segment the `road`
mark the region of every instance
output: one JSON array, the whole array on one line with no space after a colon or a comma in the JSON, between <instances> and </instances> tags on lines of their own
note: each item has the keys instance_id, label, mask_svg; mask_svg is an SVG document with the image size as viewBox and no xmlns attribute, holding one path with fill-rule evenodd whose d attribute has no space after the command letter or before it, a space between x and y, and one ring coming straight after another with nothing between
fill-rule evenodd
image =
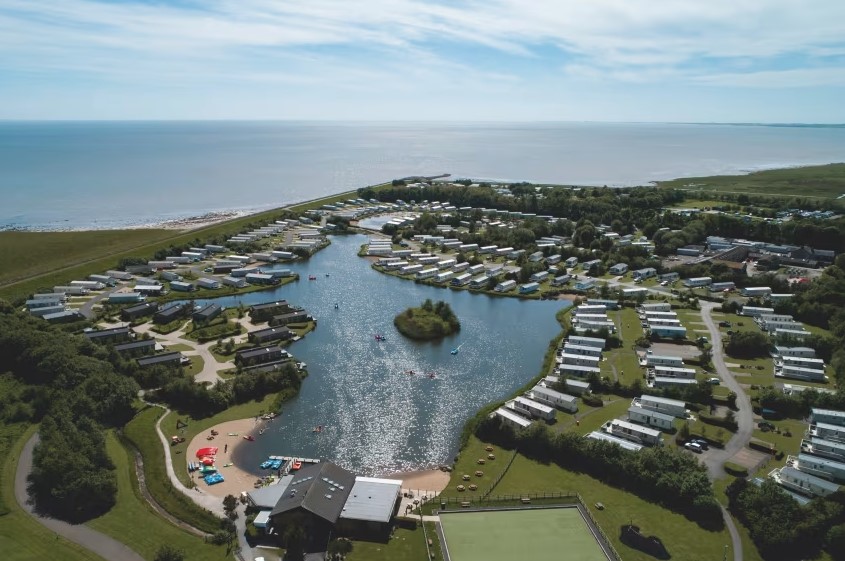
<instances>
[{"instance_id":1,"label":"road","mask_svg":"<svg viewBox=\"0 0 845 561\"><path fill-rule=\"evenodd\" d=\"M723 449L712 448L705 456L703 461L707 467L712 479L718 479L726 475L722 465L748 444L752 436L754 426L752 405L749 398L725 365L721 334L711 314L718 304L700 300L702 320L710 331L712 346L712 362L724 385L737 395L736 403L737 409L735 416L739 428Z\"/></svg>"},{"instance_id":2,"label":"road","mask_svg":"<svg viewBox=\"0 0 845 561\"><path fill-rule=\"evenodd\" d=\"M18 504L29 514L55 534L75 543L107 560L124 561L145 561L142 557L124 544L83 524L73 525L63 521L38 515L34 510L34 506L28 503L29 497L27 490L27 478L32 469L33 450L39 439L37 432L26 442L19 459L15 476L15 498Z\"/></svg>"}]
</instances>

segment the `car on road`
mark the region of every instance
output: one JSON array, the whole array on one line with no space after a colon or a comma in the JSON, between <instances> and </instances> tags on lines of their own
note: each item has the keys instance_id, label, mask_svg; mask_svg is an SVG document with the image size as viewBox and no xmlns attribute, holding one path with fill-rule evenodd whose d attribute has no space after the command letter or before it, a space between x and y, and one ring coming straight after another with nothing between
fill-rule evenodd
<instances>
[{"instance_id":1,"label":"car on road","mask_svg":"<svg viewBox=\"0 0 845 561\"><path fill-rule=\"evenodd\" d=\"M684 444L684 448L685 448L695 453L702 454L703 450L702 446L697 442L692 442L692 441Z\"/></svg>"},{"instance_id":2,"label":"car on road","mask_svg":"<svg viewBox=\"0 0 845 561\"><path fill-rule=\"evenodd\" d=\"M211 273L213 271L212 267L207 267L203 269L203 272L207 273Z\"/></svg>"}]
</instances>

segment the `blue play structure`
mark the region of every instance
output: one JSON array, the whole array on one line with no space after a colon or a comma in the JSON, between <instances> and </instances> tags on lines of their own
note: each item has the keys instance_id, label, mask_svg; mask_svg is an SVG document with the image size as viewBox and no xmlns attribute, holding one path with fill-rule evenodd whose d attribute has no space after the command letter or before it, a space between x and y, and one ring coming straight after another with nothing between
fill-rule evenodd
<instances>
[{"instance_id":1,"label":"blue play structure","mask_svg":"<svg viewBox=\"0 0 845 561\"><path fill-rule=\"evenodd\" d=\"M280 468L283 464L285 460L279 459L268 459L260 464L260 469L271 469L276 470Z\"/></svg>"},{"instance_id":2,"label":"blue play structure","mask_svg":"<svg viewBox=\"0 0 845 561\"><path fill-rule=\"evenodd\" d=\"M218 473L212 473L204 477L205 482L209 485L213 485L224 481L224 477Z\"/></svg>"}]
</instances>

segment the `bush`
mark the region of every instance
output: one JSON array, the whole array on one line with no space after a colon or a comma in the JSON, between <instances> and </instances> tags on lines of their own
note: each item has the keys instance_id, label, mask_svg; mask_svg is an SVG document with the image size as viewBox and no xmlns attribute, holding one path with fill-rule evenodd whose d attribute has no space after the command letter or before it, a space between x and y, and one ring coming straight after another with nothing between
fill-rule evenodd
<instances>
[{"instance_id":1,"label":"bush","mask_svg":"<svg viewBox=\"0 0 845 561\"><path fill-rule=\"evenodd\" d=\"M729 474L736 477L741 477L743 478L748 476L748 471L745 467L732 462L725 462L724 466L724 470Z\"/></svg>"}]
</instances>

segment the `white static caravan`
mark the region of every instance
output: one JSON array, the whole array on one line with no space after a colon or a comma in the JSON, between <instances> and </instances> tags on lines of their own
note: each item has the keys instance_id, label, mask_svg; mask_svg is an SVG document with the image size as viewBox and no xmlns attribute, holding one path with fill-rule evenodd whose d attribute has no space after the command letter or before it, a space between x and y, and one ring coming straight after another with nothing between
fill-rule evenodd
<instances>
[{"instance_id":1,"label":"white static caravan","mask_svg":"<svg viewBox=\"0 0 845 561\"><path fill-rule=\"evenodd\" d=\"M489 246L484 246L479 248L478 253L481 254L491 254L495 252L498 248L498 246L494 245L487 245Z\"/></svg>"},{"instance_id":2,"label":"white static caravan","mask_svg":"<svg viewBox=\"0 0 845 561\"><path fill-rule=\"evenodd\" d=\"M101 283L107 286L114 286L117 284L115 279L108 275L101 275L93 274L88 276L88 280Z\"/></svg>"},{"instance_id":3,"label":"white static caravan","mask_svg":"<svg viewBox=\"0 0 845 561\"><path fill-rule=\"evenodd\" d=\"M644 295L648 293L648 289L643 287L634 287L630 288L622 288L621 293L623 298L635 298L641 295Z\"/></svg>"},{"instance_id":4,"label":"white static caravan","mask_svg":"<svg viewBox=\"0 0 845 561\"><path fill-rule=\"evenodd\" d=\"M648 318L647 320L650 328L658 327L663 326L670 326L681 327L681 321L676 318Z\"/></svg>"},{"instance_id":5,"label":"white static caravan","mask_svg":"<svg viewBox=\"0 0 845 561\"><path fill-rule=\"evenodd\" d=\"M195 252L191 251L183 251L181 254L182 257L186 257L194 261L200 261L206 257L204 253Z\"/></svg>"},{"instance_id":6,"label":"white static caravan","mask_svg":"<svg viewBox=\"0 0 845 561\"><path fill-rule=\"evenodd\" d=\"M549 265L555 265L561 262L562 258L559 254L553 254L555 255L551 255L546 258L546 264Z\"/></svg>"},{"instance_id":7,"label":"white static caravan","mask_svg":"<svg viewBox=\"0 0 845 561\"><path fill-rule=\"evenodd\" d=\"M664 388L681 387L689 387L698 384L697 380L691 379L668 377L655 376L651 382L651 387L660 389Z\"/></svg>"},{"instance_id":8,"label":"white static caravan","mask_svg":"<svg viewBox=\"0 0 845 561\"><path fill-rule=\"evenodd\" d=\"M524 429L529 427L533 422L503 407L500 407L493 412L493 414L501 419L503 423L508 425L516 429Z\"/></svg>"},{"instance_id":9,"label":"white static caravan","mask_svg":"<svg viewBox=\"0 0 845 561\"><path fill-rule=\"evenodd\" d=\"M132 274L124 271L113 270L109 270L105 273L111 277L118 280L129 280L133 279Z\"/></svg>"},{"instance_id":10,"label":"white static caravan","mask_svg":"<svg viewBox=\"0 0 845 561\"><path fill-rule=\"evenodd\" d=\"M578 395L587 394L591 394L591 388L590 383L585 381L572 379L566 379L565 384L567 390L573 393Z\"/></svg>"},{"instance_id":11,"label":"white static caravan","mask_svg":"<svg viewBox=\"0 0 845 561\"><path fill-rule=\"evenodd\" d=\"M470 268L468 267L470 266L468 262L463 262L455 264L452 268L452 270L457 273L465 271Z\"/></svg>"},{"instance_id":12,"label":"white static caravan","mask_svg":"<svg viewBox=\"0 0 845 561\"><path fill-rule=\"evenodd\" d=\"M58 300L63 302L67 300L67 298L64 294L51 292L52 293L38 293L32 295L32 300L38 301L39 300Z\"/></svg>"},{"instance_id":13,"label":"white static caravan","mask_svg":"<svg viewBox=\"0 0 845 561\"><path fill-rule=\"evenodd\" d=\"M541 271L531 275L529 279L532 282L540 283L545 281L549 279L550 275L548 271Z\"/></svg>"},{"instance_id":14,"label":"white static caravan","mask_svg":"<svg viewBox=\"0 0 845 561\"><path fill-rule=\"evenodd\" d=\"M677 325L653 325L649 324L649 329L652 335L666 339L686 339L687 331L685 327Z\"/></svg>"},{"instance_id":15,"label":"white static caravan","mask_svg":"<svg viewBox=\"0 0 845 561\"><path fill-rule=\"evenodd\" d=\"M251 256L245 255L232 254L232 255L225 256L227 260L235 261L244 264L250 263L255 260Z\"/></svg>"},{"instance_id":16,"label":"white static caravan","mask_svg":"<svg viewBox=\"0 0 845 561\"><path fill-rule=\"evenodd\" d=\"M568 376L586 377L591 374L600 375L600 369L596 367L568 364L561 364L558 369L559 372Z\"/></svg>"},{"instance_id":17,"label":"white static caravan","mask_svg":"<svg viewBox=\"0 0 845 561\"><path fill-rule=\"evenodd\" d=\"M195 285L189 282L175 281L170 282L170 289L174 291L186 292L190 292L195 290Z\"/></svg>"},{"instance_id":18,"label":"white static caravan","mask_svg":"<svg viewBox=\"0 0 845 561\"><path fill-rule=\"evenodd\" d=\"M653 369L655 377L681 378L688 379L695 379L696 373L695 369L664 366L655 366Z\"/></svg>"},{"instance_id":19,"label":"white static caravan","mask_svg":"<svg viewBox=\"0 0 845 561\"><path fill-rule=\"evenodd\" d=\"M802 441L800 450L804 452L815 455L825 457L839 461L845 461L845 442L839 442L817 438L811 438Z\"/></svg>"},{"instance_id":20,"label":"white static caravan","mask_svg":"<svg viewBox=\"0 0 845 561\"><path fill-rule=\"evenodd\" d=\"M650 367L660 366L683 367L684 363L682 357L647 354L646 359L646 365Z\"/></svg>"},{"instance_id":21,"label":"white static caravan","mask_svg":"<svg viewBox=\"0 0 845 561\"><path fill-rule=\"evenodd\" d=\"M229 276L224 276L221 280L222 284L226 286L230 286L236 288L242 288L246 287L247 283L246 279L237 277Z\"/></svg>"},{"instance_id":22,"label":"white static caravan","mask_svg":"<svg viewBox=\"0 0 845 561\"><path fill-rule=\"evenodd\" d=\"M572 276L568 274L564 274L555 277L552 281L551 284L556 287L566 285L572 278Z\"/></svg>"},{"instance_id":23,"label":"white static caravan","mask_svg":"<svg viewBox=\"0 0 845 561\"><path fill-rule=\"evenodd\" d=\"M85 295L89 293L89 289L81 286L53 286L53 292L55 293L72 295L77 296Z\"/></svg>"},{"instance_id":24,"label":"white static caravan","mask_svg":"<svg viewBox=\"0 0 845 561\"><path fill-rule=\"evenodd\" d=\"M245 277L249 274L257 274L261 272L259 268L253 267L243 267L241 268L236 268L229 271L230 276L237 277Z\"/></svg>"},{"instance_id":25,"label":"white static caravan","mask_svg":"<svg viewBox=\"0 0 845 561\"><path fill-rule=\"evenodd\" d=\"M657 396L643 395L638 399L634 400L635 404L645 409L670 415L677 418L686 418L686 402Z\"/></svg>"},{"instance_id":26,"label":"white static caravan","mask_svg":"<svg viewBox=\"0 0 845 561\"><path fill-rule=\"evenodd\" d=\"M586 305L589 306L604 306L606 310L617 310L619 307L619 301L610 299L588 298ZM583 307L584 305L580 306Z\"/></svg>"},{"instance_id":27,"label":"white static caravan","mask_svg":"<svg viewBox=\"0 0 845 561\"><path fill-rule=\"evenodd\" d=\"M802 453L798 455L798 463L797 467L800 471L814 475L818 477L839 482L845 482L845 463L829 459Z\"/></svg>"},{"instance_id":28,"label":"white static caravan","mask_svg":"<svg viewBox=\"0 0 845 561\"><path fill-rule=\"evenodd\" d=\"M540 403L560 409L572 413L577 412L577 398L537 384L526 396Z\"/></svg>"},{"instance_id":29,"label":"white static caravan","mask_svg":"<svg viewBox=\"0 0 845 561\"><path fill-rule=\"evenodd\" d=\"M426 257L420 258L417 262L424 265L431 266L433 265L436 268L440 260L440 258L436 256Z\"/></svg>"},{"instance_id":30,"label":"white static caravan","mask_svg":"<svg viewBox=\"0 0 845 561\"><path fill-rule=\"evenodd\" d=\"M498 283L494 289L494 291L499 292L507 292L516 288L517 284L515 280L507 280L500 283Z\"/></svg>"},{"instance_id":31,"label":"white static caravan","mask_svg":"<svg viewBox=\"0 0 845 561\"><path fill-rule=\"evenodd\" d=\"M450 269L456 265L457 265L457 261L454 259L448 259L444 260L439 260L436 265L439 270Z\"/></svg>"},{"instance_id":32,"label":"white static caravan","mask_svg":"<svg viewBox=\"0 0 845 561\"><path fill-rule=\"evenodd\" d=\"M415 272L415 277L417 280L421 280L435 277L438 273L438 269L435 267L428 268Z\"/></svg>"},{"instance_id":33,"label":"white static caravan","mask_svg":"<svg viewBox=\"0 0 845 561\"><path fill-rule=\"evenodd\" d=\"M514 251L514 248L510 247L505 247L503 248L499 248L494 251L495 256L504 256Z\"/></svg>"},{"instance_id":34,"label":"white static caravan","mask_svg":"<svg viewBox=\"0 0 845 561\"><path fill-rule=\"evenodd\" d=\"M529 294L538 291L540 287L538 283L534 282L525 284L519 286L519 294Z\"/></svg>"},{"instance_id":35,"label":"white static caravan","mask_svg":"<svg viewBox=\"0 0 845 561\"><path fill-rule=\"evenodd\" d=\"M396 257L382 257L376 261L376 265L381 266L385 266L389 264L394 263L401 261L401 259Z\"/></svg>"},{"instance_id":36,"label":"white static caravan","mask_svg":"<svg viewBox=\"0 0 845 561\"><path fill-rule=\"evenodd\" d=\"M469 273L462 273L452 279L450 284L454 286L464 286L468 284L472 279L472 275Z\"/></svg>"},{"instance_id":37,"label":"white static caravan","mask_svg":"<svg viewBox=\"0 0 845 561\"><path fill-rule=\"evenodd\" d=\"M434 282L441 283L447 282L453 277L454 273L450 271L444 271L446 272L441 272L437 274L434 278Z\"/></svg>"},{"instance_id":38,"label":"white static caravan","mask_svg":"<svg viewBox=\"0 0 845 561\"><path fill-rule=\"evenodd\" d=\"M292 252L275 250L270 252L272 256L278 258L276 259L291 260L296 256Z\"/></svg>"},{"instance_id":39,"label":"white static caravan","mask_svg":"<svg viewBox=\"0 0 845 561\"><path fill-rule=\"evenodd\" d=\"M632 278L635 280L644 280L658 276L657 275L657 270L653 268L643 268L632 272Z\"/></svg>"},{"instance_id":40,"label":"white static caravan","mask_svg":"<svg viewBox=\"0 0 845 561\"><path fill-rule=\"evenodd\" d=\"M47 306L43 307L33 308L29 310L29 314L36 317L42 317L47 315L64 312L67 308L62 304L53 304L55 305Z\"/></svg>"},{"instance_id":41,"label":"white static caravan","mask_svg":"<svg viewBox=\"0 0 845 561\"><path fill-rule=\"evenodd\" d=\"M632 405L628 410L628 420L635 423L643 424L654 427L661 430L671 430L674 425L675 417L670 415L653 411Z\"/></svg>"},{"instance_id":42,"label":"white static caravan","mask_svg":"<svg viewBox=\"0 0 845 561\"><path fill-rule=\"evenodd\" d=\"M675 319L678 317L677 313L673 311L662 311L646 310L643 313L647 319L652 319L662 318Z\"/></svg>"},{"instance_id":43,"label":"white static caravan","mask_svg":"<svg viewBox=\"0 0 845 561\"><path fill-rule=\"evenodd\" d=\"M189 264L194 260L188 257L178 256L169 256L165 257L165 261L180 264Z\"/></svg>"},{"instance_id":44,"label":"white static caravan","mask_svg":"<svg viewBox=\"0 0 845 561\"><path fill-rule=\"evenodd\" d=\"M222 287L220 280L206 278L199 278L196 283L199 288L210 289L216 290Z\"/></svg>"},{"instance_id":45,"label":"white static caravan","mask_svg":"<svg viewBox=\"0 0 845 561\"><path fill-rule=\"evenodd\" d=\"M762 320L758 322L761 329L769 333L774 333L780 330L799 331L803 331L803 325L800 323L793 320Z\"/></svg>"},{"instance_id":46,"label":"white static caravan","mask_svg":"<svg viewBox=\"0 0 845 561\"><path fill-rule=\"evenodd\" d=\"M466 271L472 275L478 275L485 272L485 267L481 264L476 264L478 265L473 265L468 268Z\"/></svg>"},{"instance_id":47,"label":"white static caravan","mask_svg":"<svg viewBox=\"0 0 845 561\"><path fill-rule=\"evenodd\" d=\"M174 271L164 271L159 275L163 280L170 281L181 281L183 277Z\"/></svg>"},{"instance_id":48,"label":"white static caravan","mask_svg":"<svg viewBox=\"0 0 845 561\"><path fill-rule=\"evenodd\" d=\"M777 377L819 382L825 382L827 379L823 370L812 368L785 365L779 369L775 368L775 376Z\"/></svg>"},{"instance_id":49,"label":"white static caravan","mask_svg":"<svg viewBox=\"0 0 845 561\"><path fill-rule=\"evenodd\" d=\"M785 466L771 472L770 477L780 485L792 491L811 497L823 497L832 494L839 490L839 485L830 481L799 470L791 466Z\"/></svg>"},{"instance_id":50,"label":"white static caravan","mask_svg":"<svg viewBox=\"0 0 845 561\"><path fill-rule=\"evenodd\" d=\"M135 285L133 288L134 291L140 293L144 295L153 296L161 296L164 292L164 287L161 285Z\"/></svg>"},{"instance_id":51,"label":"white static caravan","mask_svg":"<svg viewBox=\"0 0 845 561\"><path fill-rule=\"evenodd\" d=\"M565 266L569 268L577 266L578 262L578 258L576 257L568 257L564 262Z\"/></svg>"},{"instance_id":52,"label":"white static caravan","mask_svg":"<svg viewBox=\"0 0 845 561\"><path fill-rule=\"evenodd\" d=\"M774 314L774 309L765 307L744 306L738 314L749 317L758 317L762 315L767 315Z\"/></svg>"},{"instance_id":53,"label":"white static caravan","mask_svg":"<svg viewBox=\"0 0 845 561\"><path fill-rule=\"evenodd\" d=\"M459 246L457 248L459 252L475 252L479 250L479 248L478 244L470 243L472 244L463 244Z\"/></svg>"},{"instance_id":54,"label":"white static caravan","mask_svg":"<svg viewBox=\"0 0 845 561\"><path fill-rule=\"evenodd\" d=\"M823 370L825 366L824 360L819 358L813 358L789 356L785 356L780 359L780 361L783 365L798 366Z\"/></svg>"},{"instance_id":55,"label":"white static caravan","mask_svg":"<svg viewBox=\"0 0 845 561\"><path fill-rule=\"evenodd\" d=\"M659 312L664 312L664 313L672 311L671 304L667 302L660 303L645 303L639 306L641 312L647 315L650 313Z\"/></svg>"},{"instance_id":56,"label":"white static caravan","mask_svg":"<svg viewBox=\"0 0 845 561\"><path fill-rule=\"evenodd\" d=\"M579 355L586 355L596 357L601 357L602 353L602 349L593 346L572 344L574 343L565 342L562 350L564 354Z\"/></svg>"},{"instance_id":57,"label":"white static caravan","mask_svg":"<svg viewBox=\"0 0 845 561\"><path fill-rule=\"evenodd\" d=\"M424 266L421 264L410 264L412 265L407 265L400 268L400 274L406 275L407 274L414 274L418 272L423 270Z\"/></svg>"},{"instance_id":58,"label":"white static caravan","mask_svg":"<svg viewBox=\"0 0 845 561\"><path fill-rule=\"evenodd\" d=\"M709 286L712 282L712 277L696 277L683 280L683 285L688 288L702 287Z\"/></svg>"},{"instance_id":59,"label":"white static caravan","mask_svg":"<svg viewBox=\"0 0 845 561\"><path fill-rule=\"evenodd\" d=\"M137 292L117 292L109 295L108 298L109 303L113 303L117 304L124 303L132 303L144 301L144 298L141 293Z\"/></svg>"},{"instance_id":60,"label":"white static caravan","mask_svg":"<svg viewBox=\"0 0 845 561\"><path fill-rule=\"evenodd\" d=\"M762 297L770 295L772 293L772 289L769 287L745 287L741 289L741 295L749 297Z\"/></svg>"},{"instance_id":61,"label":"white static caravan","mask_svg":"<svg viewBox=\"0 0 845 561\"><path fill-rule=\"evenodd\" d=\"M845 427L827 423L817 422L809 426L809 433L811 437L840 442L845 442Z\"/></svg>"},{"instance_id":62,"label":"white static caravan","mask_svg":"<svg viewBox=\"0 0 845 561\"><path fill-rule=\"evenodd\" d=\"M518 395L513 401L513 408L518 412L529 415L532 417L539 418L546 420L553 420L555 417L555 411L553 408L533 400Z\"/></svg>"},{"instance_id":63,"label":"white static caravan","mask_svg":"<svg viewBox=\"0 0 845 561\"><path fill-rule=\"evenodd\" d=\"M402 268L409 265L409 261L399 259L399 260L386 263L384 267L389 270L401 269Z\"/></svg>"},{"instance_id":64,"label":"white static caravan","mask_svg":"<svg viewBox=\"0 0 845 561\"><path fill-rule=\"evenodd\" d=\"M791 340L802 341L811 336L810 332L803 329L785 329L779 328L774 331L774 336L778 338L788 338Z\"/></svg>"},{"instance_id":65,"label":"white static caravan","mask_svg":"<svg viewBox=\"0 0 845 561\"><path fill-rule=\"evenodd\" d=\"M653 446L661 444L661 431L653 429L618 419L615 419L608 422L605 426L608 433L634 442L648 446Z\"/></svg>"},{"instance_id":66,"label":"white static caravan","mask_svg":"<svg viewBox=\"0 0 845 561\"><path fill-rule=\"evenodd\" d=\"M583 304L574 308L573 312L576 316L588 314L600 314L606 317L607 306L603 304Z\"/></svg>"},{"instance_id":67,"label":"white static caravan","mask_svg":"<svg viewBox=\"0 0 845 561\"><path fill-rule=\"evenodd\" d=\"M577 354L572 354L564 352L560 354L559 362L562 364L573 365L589 366L598 368L601 358L600 356Z\"/></svg>"},{"instance_id":68,"label":"white static caravan","mask_svg":"<svg viewBox=\"0 0 845 561\"><path fill-rule=\"evenodd\" d=\"M831 409L817 408L815 407L811 409L811 418L813 423L823 423L845 427L845 412Z\"/></svg>"},{"instance_id":69,"label":"white static caravan","mask_svg":"<svg viewBox=\"0 0 845 561\"><path fill-rule=\"evenodd\" d=\"M605 339L593 337L572 335L567 338L566 342L578 345L591 346L596 347L600 349L604 349L606 343Z\"/></svg>"},{"instance_id":70,"label":"white static caravan","mask_svg":"<svg viewBox=\"0 0 845 561\"><path fill-rule=\"evenodd\" d=\"M482 275L472 279L470 283L470 288L481 289L487 286L488 282L490 281L490 277L486 275Z\"/></svg>"},{"instance_id":71,"label":"white static caravan","mask_svg":"<svg viewBox=\"0 0 845 561\"><path fill-rule=\"evenodd\" d=\"M623 438L618 437L602 431L594 431L584 436L586 438L608 442L615 444L626 450L635 452L640 451L643 447L642 445Z\"/></svg>"},{"instance_id":72,"label":"white static caravan","mask_svg":"<svg viewBox=\"0 0 845 561\"><path fill-rule=\"evenodd\" d=\"M155 269L169 269L176 268L177 263L172 261L148 261L147 264L150 268Z\"/></svg>"},{"instance_id":73,"label":"white static caravan","mask_svg":"<svg viewBox=\"0 0 845 561\"><path fill-rule=\"evenodd\" d=\"M102 282L94 281L86 280L88 281L80 280L74 280L69 283L72 286L77 286L89 289L90 290L101 290L106 287Z\"/></svg>"}]
</instances>

